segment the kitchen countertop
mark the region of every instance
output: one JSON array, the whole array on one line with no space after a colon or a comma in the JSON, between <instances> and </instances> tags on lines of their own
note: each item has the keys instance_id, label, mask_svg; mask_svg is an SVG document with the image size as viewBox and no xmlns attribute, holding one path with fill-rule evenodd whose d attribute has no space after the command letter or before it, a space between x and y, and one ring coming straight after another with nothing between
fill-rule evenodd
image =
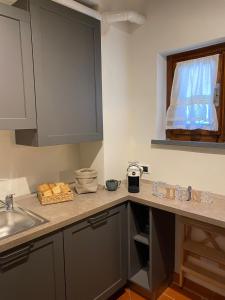
<instances>
[{"instance_id":1,"label":"kitchen countertop","mask_svg":"<svg viewBox=\"0 0 225 300\"><path fill-rule=\"evenodd\" d=\"M156 197L151 194L151 182L141 182L141 193L133 194L129 194L126 185L122 184L120 188L115 192L111 192L107 191L102 188L98 189L97 193L90 194L76 195L74 201L44 206L40 205L38 198L33 195L16 199L15 203L20 207L30 210L35 213L48 220L49 222L10 237L0 240L0 253L24 243L47 234L84 219L90 216L129 200L152 207L161 209L176 214L205 222L225 228L225 197L223 196L215 195L212 204L199 203L194 201L187 202L183 202L175 200L161 199Z\"/></svg>"}]
</instances>

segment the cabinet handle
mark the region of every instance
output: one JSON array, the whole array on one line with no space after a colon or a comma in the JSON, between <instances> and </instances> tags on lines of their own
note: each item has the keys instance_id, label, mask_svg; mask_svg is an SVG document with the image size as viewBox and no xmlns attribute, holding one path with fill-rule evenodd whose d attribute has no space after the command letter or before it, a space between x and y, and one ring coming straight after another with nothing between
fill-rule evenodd
<instances>
[{"instance_id":1,"label":"cabinet handle","mask_svg":"<svg viewBox=\"0 0 225 300\"><path fill-rule=\"evenodd\" d=\"M88 219L88 224L89 222L92 226L93 225L95 224L103 221L108 217L109 213L110 212L106 212L102 214L95 217L92 217Z\"/></svg>"},{"instance_id":2,"label":"cabinet handle","mask_svg":"<svg viewBox=\"0 0 225 300\"><path fill-rule=\"evenodd\" d=\"M24 258L28 255L30 251L33 246L34 245L28 245L15 251L9 254L5 255L0 255L0 265L2 266L16 260Z\"/></svg>"}]
</instances>

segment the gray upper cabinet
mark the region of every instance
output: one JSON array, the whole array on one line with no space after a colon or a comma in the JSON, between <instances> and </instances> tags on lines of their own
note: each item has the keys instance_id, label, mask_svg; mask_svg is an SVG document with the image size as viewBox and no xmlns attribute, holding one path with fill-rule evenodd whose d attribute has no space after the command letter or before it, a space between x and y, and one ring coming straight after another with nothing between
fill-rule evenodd
<instances>
[{"instance_id":1,"label":"gray upper cabinet","mask_svg":"<svg viewBox=\"0 0 225 300\"><path fill-rule=\"evenodd\" d=\"M17 8L2 4L0 4L0 129L19 129L36 128L35 98L32 53L31 33L30 24L30 16L28 12L20 10Z\"/></svg>"},{"instance_id":2,"label":"gray upper cabinet","mask_svg":"<svg viewBox=\"0 0 225 300\"><path fill-rule=\"evenodd\" d=\"M72 10L48 0L29 0L29 6L31 17L35 83L36 99L37 121L37 130L24 130L16 132L16 140L18 144L40 146L62 144L69 144L87 141L101 140L103 135L102 122L101 69L101 50L100 21ZM18 4L23 5L23 1L19 0Z\"/></svg>"},{"instance_id":3,"label":"gray upper cabinet","mask_svg":"<svg viewBox=\"0 0 225 300\"><path fill-rule=\"evenodd\" d=\"M76 299L83 300L106 300L125 284L127 280L127 226L126 207L123 205L104 212L94 216L80 223L70 227L64 231L65 270L66 278L66 290L67 300L72 300Z\"/></svg>"}]
</instances>

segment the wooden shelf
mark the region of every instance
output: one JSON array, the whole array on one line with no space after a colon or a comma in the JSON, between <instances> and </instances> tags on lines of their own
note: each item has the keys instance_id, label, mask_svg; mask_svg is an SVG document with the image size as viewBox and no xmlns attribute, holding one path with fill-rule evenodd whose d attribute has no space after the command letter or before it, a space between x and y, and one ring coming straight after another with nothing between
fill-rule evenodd
<instances>
[{"instance_id":1,"label":"wooden shelf","mask_svg":"<svg viewBox=\"0 0 225 300\"><path fill-rule=\"evenodd\" d=\"M190 274L195 276L202 280L212 284L220 288L221 288L225 289L225 277L214 273L204 268L200 267L188 262L186 262L182 267L183 271Z\"/></svg>"},{"instance_id":2,"label":"wooden shelf","mask_svg":"<svg viewBox=\"0 0 225 300\"><path fill-rule=\"evenodd\" d=\"M134 240L145 245L149 246L149 235L145 233L140 233L134 236Z\"/></svg>"},{"instance_id":3,"label":"wooden shelf","mask_svg":"<svg viewBox=\"0 0 225 300\"><path fill-rule=\"evenodd\" d=\"M190 241L192 240L188 240L184 242L183 249L192 253L193 253L202 257L204 257L213 261L220 264L225 264L225 252L223 252L214 248L211 248L204 245L198 242Z\"/></svg>"},{"instance_id":4,"label":"wooden shelf","mask_svg":"<svg viewBox=\"0 0 225 300\"><path fill-rule=\"evenodd\" d=\"M225 290L225 275L220 275L220 269L224 268L225 264L225 252L220 246L216 239L219 236L224 236L224 229L197 221L182 217L181 219L183 227L182 234L181 256L180 275L180 285L182 288L184 280L184 274L188 273L196 277L217 287L221 288ZM188 261L189 256L193 256L199 259L204 258L214 263L214 264L218 271L211 271L206 268L190 262ZM193 233L193 229L197 229L196 228L203 232L203 237L197 241L192 240Z\"/></svg>"},{"instance_id":5,"label":"wooden shelf","mask_svg":"<svg viewBox=\"0 0 225 300\"><path fill-rule=\"evenodd\" d=\"M225 233L224 228L220 227L219 227L215 225L208 224L201 221L196 220L185 217L180 217L182 222L188 225L192 226L196 228L198 228L204 231L207 231L212 233L216 233L220 235L225 236Z\"/></svg>"},{"instance_id":6,"label":"wooden shelf","mask_svg":"<svg viewBox=\"0 0 225 300\"><path fill-rule=\"evenodd\" d=\"M150 289L148 276L148 272L147 268L143 268L139 271L133 276L129 279L132 283L137 284L147 290L149 290Z\"/></svg>"}]
</instances>

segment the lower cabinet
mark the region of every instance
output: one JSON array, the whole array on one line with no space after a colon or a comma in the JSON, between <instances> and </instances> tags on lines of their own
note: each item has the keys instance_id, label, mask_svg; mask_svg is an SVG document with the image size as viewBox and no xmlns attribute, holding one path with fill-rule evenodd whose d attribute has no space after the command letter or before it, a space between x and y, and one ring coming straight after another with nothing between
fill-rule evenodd
<instances>
[{"instance_id":1,"label":"lower cabinet","mask_svg":"<svg viewBox=\"0 0 225 300\"><path fill-rule=\"evenodd\" d=\"M5 300L81 300L107 299L126 283L127 279L127 223L126 204L103 212L65 229L60 232L41 238L0 254L0 299Z\"/></svg>"},{"instance_id":2,"label":"lower cabinet","mask_svg":"<svg viewBox=\"0 0 225 300\"><path fill-rule=\"evenodd\" d=\"M14 300L18 299L25 300L65 300L64 266L63 253L63 237L62 233L57 233L37 241L31 242L27 244L6 252L0 255L0 299L5 300Z\"/></svg>"},{"instance_id":3,"label":"lower cabinet","mask_svg":"<svg viewBox=\"0 0 225 300\"><path fill-rule=\"evenodd\" d=\"M57 233L36 240L0 254L0 299L7 300L106 300L126 284L128 279L133 288L147 297L155 300L171 280L171 274L173 273L174 251L174 215L160 210L135 203L129 203L127 214L127 203L102 212L70 226Z\"/></svg>"},{"instance_id":4,"label":"lower cabinet","mask_svg":"<svg viewBox=\"0 0 225 300\"><path fill-rule=\"evenodd\" d=\"M65 266L66 282L66 294L68 300L94 300L107 299L126 283L127 279L127 235L126 237L127 227L126 206L124 205L104 212L90 218L82 222L70 227L64 231Z\"/></svg>"}]
</instances>

